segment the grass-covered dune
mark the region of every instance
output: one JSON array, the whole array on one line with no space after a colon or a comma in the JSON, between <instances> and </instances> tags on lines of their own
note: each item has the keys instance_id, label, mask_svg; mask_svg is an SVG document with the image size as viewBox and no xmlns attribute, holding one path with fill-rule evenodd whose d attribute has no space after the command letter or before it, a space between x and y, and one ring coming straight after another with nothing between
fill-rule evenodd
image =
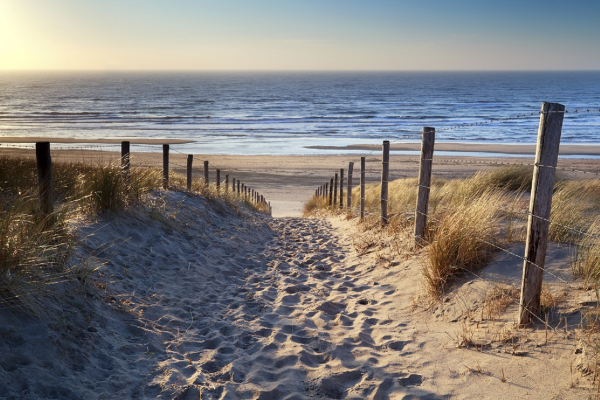
<instances>
[{"instance_id":1,"label":"grass-covered dune","mask_svg":"<svg viewBox=\"0 0 600 400\"><path fill-rule=\"evenodd\" d=\"M515 241L524 241L532 177L532 167L508 167L486 172L479 172L467 179L433 179L431 186L426 237L422 245L426 247L427 257L422 270L428 291L435 297L440 297L453 279L467 271L477 271L486 264L499 248ZM574 273L588 281L598 282L600 275L600 247L596 238L600 201L600 180L567 180L557 177L552 205L549 241L576 245L576 255L573 265ZM389 182L388 213L391 217L387 229L401 232L404 236L405 245L410 247L413 242L414 219L418 187L417 178L407 178ZM360 187L354 187L351 207L347 210L330 210L326 198L313 197L305 206L305 215L324 213L347 213L349 217L360 215ZM366 185L364 225L378 224L380 217L380 184Z\"/></svg>"},{"instance_id":2,"label":"grass-covered dune","mask_svg":"<svg viewBox=\"0 0 600 400\"><path fill-rule=\"evenodd\" d=\"M78 239L72 228L73 222L83 218L94 220L118 217L121 212L145 210L155 214L159 213L154 204L152 193L162 190L162 170L158 168L131 168L129 179L123 179L123 172L119 164L54 163L52 167L54 210L51 215L40 215L38 200L38 179L35 159L28 158L0 157L0 305L15 307L24 307L33 312L42 314L44 299L56 282L77 279L77 269L70 264L70 257ZM195 179L190 193L202 196L212 202L222 203L235 210L244 209L268 213L267 205L254 203L221 186L220 190L213 184L206 186L203 179ZM186 192L186 176L171 172L169 178L170 190Z\"/></svg>"}]
</instances>

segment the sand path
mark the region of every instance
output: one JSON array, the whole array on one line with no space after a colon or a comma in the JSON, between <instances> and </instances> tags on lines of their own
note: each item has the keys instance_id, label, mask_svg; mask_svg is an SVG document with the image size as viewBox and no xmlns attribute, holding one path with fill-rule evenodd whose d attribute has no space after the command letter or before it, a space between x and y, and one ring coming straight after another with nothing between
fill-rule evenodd
<instances>
[{"instance_id":1,"label":"sand path","mask_svg":"<svg viewBox=\"0 0 600 400\"><path fill-rule=\"evenodd\" d=\"M419 290L419 265L413 258L384 267L373 254L360 255L354 250L351 223L337 218L321 219L278 218L268 223L277 234L256 257L256 267L244 271L244 284L224 289L214 300L214 304L230 304L220 309L220 317L213 325L203 328L204 339L200 343L196 338L171 350L178 353L177 359L189 359L200 372L190 387L180 394L179 399L407 399L482 398L482 387L485 398L561 398L563 393L576 397L587 392L578 388L569 390L568 357L573 350L563 342L548 351L531 344L527 349L531 357L515 357L505 344L497 343L484 352L456 348L456 342L447 335L458 335L462 317L450 322L447 318L432 315L431 311L415 309L414 299ZM502 383L501 373L510 378L508 383Z\"/></svg>"}]
</instances>

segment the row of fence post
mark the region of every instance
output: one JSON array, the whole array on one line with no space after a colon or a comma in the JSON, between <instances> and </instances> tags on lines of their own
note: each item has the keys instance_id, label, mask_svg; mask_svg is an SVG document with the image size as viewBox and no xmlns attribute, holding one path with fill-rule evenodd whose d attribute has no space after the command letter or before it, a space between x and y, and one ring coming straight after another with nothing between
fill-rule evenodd
<instances>
[{"instance_id":1,"label":"row of fence post","mask_svg":"<svg viewBox=\"0 0 600 400\"><path fill-rule=\"evenodd\" d=\"M548 238L553 189L565 106L557 103L543 103L542 106L537 141L528 221L519 308L519 324L523 326L531 323L540 310L540 302ZM435 138L435 128L423 127L418 182L418 191L415 212L414 234L415 248L426 244L427 221ZM384 141L382 148L382 162L380 204L381 222L384 226L389 222L388 209L389 156L390 146L389 141ZM337 174L329 182L329 192L327 183L318 187L315 193L317 197L327 197L328 204L331 209L336 208ZM364 220L365 210L365 157L361 157L360 194L360 220ZM346 208L350 209L352 202L352 175L353 163L349 163ZM343 168L340 172L340 201L339 208L343 209Z\"/></svg>"},{"instance_id":2,"label":"row of fence post","mask_svg":"<svg viewBox=\"0 0 600 400\"><path fill-rule=\"evenodd\" d=\"M36 142L36 158L38 177L40 211L42 215L47 216L51 214L53 210L52 165L50 147L50 142ZM259 192L247 187L237 179L237 189L236 186L236 179L233 178L232 192L255 204L264 204L268 209L271 215L272 209L270 203ZM126 186L131 183L131 167L130 144L128 140L121 142L121 165L123 177ZM169 144L163 144L163 178L162 185L164 189L168 189L169 185L169 152L170 148ZM193 177L192 173L193 159L193 154L187 155L186 176L187 174L187 189L191 191ZM209 186L209 162L204 160L204 185ZM220 169L216 169L216 190L220 191L221 182ZM229 175L225 175L225 191L229 191Z\"/></svg>"}]
</instances>

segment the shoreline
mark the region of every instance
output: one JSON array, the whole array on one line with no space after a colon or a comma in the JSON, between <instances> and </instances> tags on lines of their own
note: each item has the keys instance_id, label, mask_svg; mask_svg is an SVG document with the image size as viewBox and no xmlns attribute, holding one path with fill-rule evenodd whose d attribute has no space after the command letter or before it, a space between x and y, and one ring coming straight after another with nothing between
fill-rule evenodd
<instances>
[{"instance_id":1,"label":"shoreline","mask_svg":"<svg viewBox=\"0 0 600 400\"><path fill-rule=\"evenodd\" d=\"M68 144L87 144L91 143L98 144L119 144L123 141L128 141L132 144L183 144L196 142L196 140L170 139L157 139L147 138L143 139L137 138L127 138L105 139L89 139L67 138L45 137L0 137L0 145L3 143L29 143L44 142Z\"/></svg>"},{"instance_id":2,"label":"shoreline","mask_svg":"<svg viewBox=\"0 0 600 400\"><path fill-rule=\"evenodd\" d=\"M453 143L441 142L435 144L435 151L457 152L490 153L524 155L535 155L536 144L505 144L499 143L495 144L471 143ZM559 151L559 155L579 155L600 156L600 145L572 144L561 144ZM356 144L344 146L306 146L306 148L321 150L340 150L367 151L380 150L382 145ZM421 147L421 143L391 143L390 148L391 151L420 151Z\"/></svg>"},{"instance_id":3,"label":"shoreline","mask_svg":"<svg viewBox=\"0 0 600 400\"><path fill-rule=\"evenodd\" d=\"M436 142L435 147L436 152L456 153L457 157L473 157L484 158L509 157L513 155L522 157L535 156L536 144L500 143L469 143L459 142L455 143L443 142ZM117 145L127 139L132 145L195 144L207 151L206 146L196 139L134 138L112 138L96 139L45 137L0 137L0 148L5 144L13 145L18 144L32 144L38 142L47 142L68 145L86 144L99 145ZM283 157L294 156L304 157L309 156L351 156L361 151L370 152L381 150L381 144L357 143L359 144L335 145L330 144L299 146L298 150L303 149L323 151L317 154L311 153L303 154L287 153L273 155L269 154L254 153L249 155L260 157L283 156ZM561 144L559 151L560 156L600 157L600 144L570 144ZM391 140L390 151L395 152L420 152L421 142L411 142L395 143ZM228 153L213 153L208 149L210 154L227 156L235 154L241 157L247 155L233 149ZM256 147L252 149L246 147L245 151L257 151ZM452 153L439 156L454 156ZM187 151L194 151L190 147Z\"/></svg>"}]
</instances>

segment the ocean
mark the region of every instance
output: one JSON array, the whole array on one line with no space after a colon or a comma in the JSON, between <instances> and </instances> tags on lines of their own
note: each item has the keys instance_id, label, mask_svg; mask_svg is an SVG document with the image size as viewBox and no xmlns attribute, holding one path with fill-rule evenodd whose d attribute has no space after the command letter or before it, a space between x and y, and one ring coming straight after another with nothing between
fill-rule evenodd
<instances>
[{"instance_id":1,"label":"ocean","mask_svg":"<svg viewBox=\"0 0 600 400\"><path fill-rule=\"evenodd\" d=\"M201 154L340 154L352 151L312 149L306 146L343 146L351 144L380 144L382 140L401 141L419 141L415 136L425 126L436 127L436 142L503 143L535 143L541 103L545 101L563 103L568 110L591 110L565 114L561 143L600 144L600 72L186 72L0 72L0 143L2 136L35 136L91 139L104 138L160 138L189 139L196 143L177 146L183 152ZM514 116L523 116L515 119L500 120ZM462 126L492 121L481 125Z\"/></svg>"}]
</instances>

